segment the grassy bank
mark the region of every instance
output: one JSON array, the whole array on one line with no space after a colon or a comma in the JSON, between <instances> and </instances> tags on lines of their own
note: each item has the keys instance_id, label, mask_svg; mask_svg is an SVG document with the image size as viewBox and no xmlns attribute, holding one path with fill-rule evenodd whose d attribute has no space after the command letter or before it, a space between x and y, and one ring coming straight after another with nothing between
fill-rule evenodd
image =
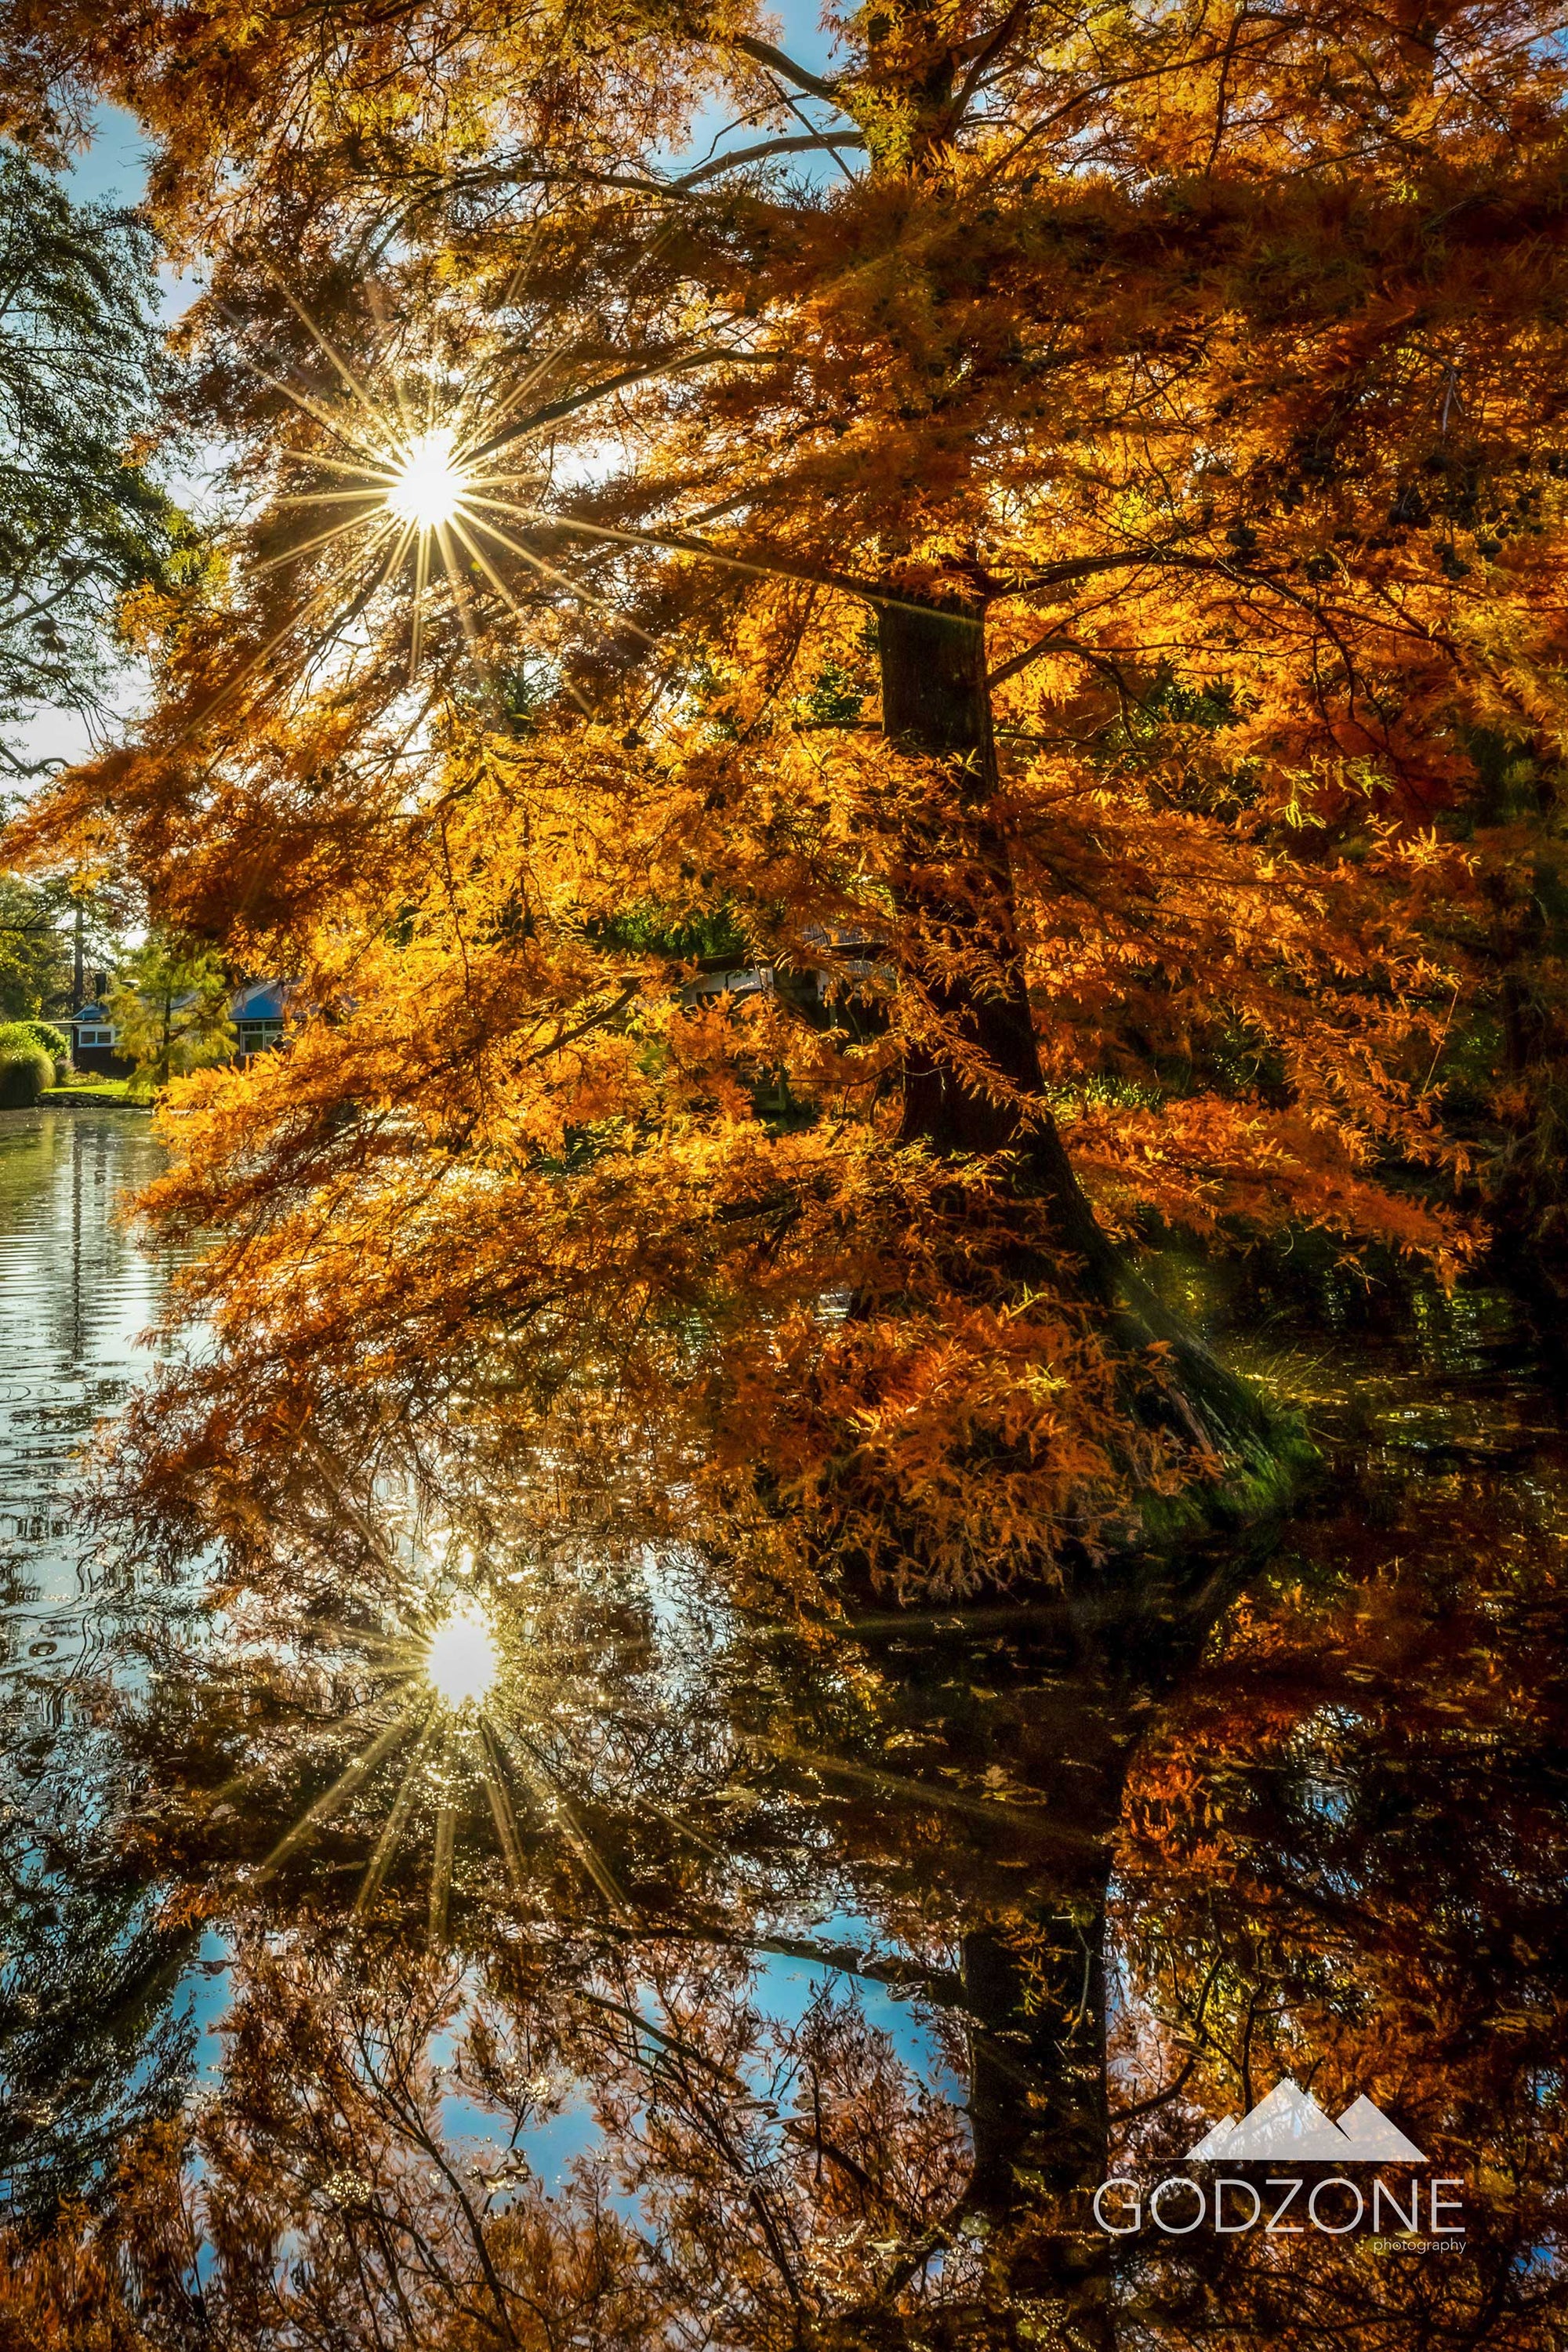
<instances>
[{"instance_id":1,"label":"grassy bank","mask_svg":"<svg viewBox=\"0 0 1568 2352\"><path fill-rule=\"evenodd\" d=\"M85 1076L44 1089L39 1098L41 1106L58 1107L62 1105L83 1106L120 1105L142 1109L151 1108L150 1101L136 1098L130 1092L131 1082L124 1078Z\"/></svg>"}]
</instances>

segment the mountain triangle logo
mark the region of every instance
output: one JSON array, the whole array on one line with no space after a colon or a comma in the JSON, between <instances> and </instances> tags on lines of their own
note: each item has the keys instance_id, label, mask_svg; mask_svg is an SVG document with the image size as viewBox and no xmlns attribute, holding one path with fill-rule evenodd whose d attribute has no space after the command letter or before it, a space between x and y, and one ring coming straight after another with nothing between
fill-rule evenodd
<instances>
[{"instance_id":1,"label":"mountain triangle logo","mask_svg":"<svg viewBox=\"0 0 1568 2352\"><path fill-rule=\"evenodd\" d=\"M1227 2117L1212 2127L1188 2152L1187 2160L1326 2162L1330 2163L1426 2162L1425 2155L1367 2097L1359 2095L1335 2122L1290 2078L1284 2079L1243 2118Z\"/></svg>"}]
</instances>

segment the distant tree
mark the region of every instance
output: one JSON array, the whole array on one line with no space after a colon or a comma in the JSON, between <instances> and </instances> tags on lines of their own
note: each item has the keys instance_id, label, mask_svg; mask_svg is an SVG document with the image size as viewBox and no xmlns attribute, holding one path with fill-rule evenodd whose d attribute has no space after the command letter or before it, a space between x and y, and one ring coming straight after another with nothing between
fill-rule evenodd
<instances>
[{"instance_id":1,"label":"distant tree","mask_svg":"<svg viewBox=\"0 0 1568 2352\"><path fill-rule=\"evenodd\" d=\"M155 315L154 242L134 214L100 205L74 206L53 177L16 148L0 143L0 762L14 774L36 772L5 740L5 730L37 706L98 713L115 657L115 631L121 601L138 587L167 588L197 560L195 529L149 472L146 457L169 368Z\"/></svg>"},{"instance_id":2,"label":"distant tree","mask_svg":"<svg viewBox=\"0 0 1568 2352\"><path fill-rule=\"evenodd\" d=\"M68 994L70 973L69 942L52 903L54 893L12 876L0 875L0 1014L9 1020L27 1019L63 1004Z\"/></svg>"},{"instance_id":3,"label":"distant tree","mask_svg":"<svg viewBox=\"0 0 1568 2352\"><path fill-rule=\"evenodd\" d=\"M167 1084L170 1078L228 1058L237 1036L228 1014L229 982L215 951L155 935L129 959L107 999L107 1009L117 1033L117 1051L135 1066L134 1088L150 1093Z\"/></svg>"},{"instance_id":4,"label":"distant tree","mask_svg":"<svg viewBox=\"0 0 1568 2352\"><path fill-rule=\"evenodd\" d=\"M69 877L36 880L0 872L0 1019L25 1020L75 1012L86 999L91 971L113 969L122 957L121 933L131 912L115 889L91 886Z\"/></svg>"}]
</instances>

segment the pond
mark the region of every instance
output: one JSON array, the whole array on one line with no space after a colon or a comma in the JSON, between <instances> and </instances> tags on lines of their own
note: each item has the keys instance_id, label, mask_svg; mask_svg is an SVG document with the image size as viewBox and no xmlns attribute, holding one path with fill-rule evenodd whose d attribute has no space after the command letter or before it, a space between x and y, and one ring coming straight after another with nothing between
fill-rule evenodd
<instances>
[{"instance_id":1,"label":"pond","mask_svg":"<svg viewBox=\"0 0 1568 2352\"><path fill-rule=\"evenodd\" d=\"M7 2315L37 2315L16 2343L245 2347L1063 2347L1561 2345L1568 2336L1563 2273L1568 1760L1563 1538L1568 1482L1554 1389L1497 1292L1276 1313L1268 1371L1308 1402L1325 1469L1290 1523L1078 1598L784 1622L739 1608L692 1556L512 1531L494 1499L479 1532L412 1487L363 1499L347 1465L303 1457L294 1518L233 1535L199 1572L168 1573L155 1540L81 1517L113 1415L153 1360L140 1342L165 1279L115 1221L158 1149L131 1111L0 1118L0 1540L7 1613L0 2155L10 2211Z\"/></svg>"}]
</instances>

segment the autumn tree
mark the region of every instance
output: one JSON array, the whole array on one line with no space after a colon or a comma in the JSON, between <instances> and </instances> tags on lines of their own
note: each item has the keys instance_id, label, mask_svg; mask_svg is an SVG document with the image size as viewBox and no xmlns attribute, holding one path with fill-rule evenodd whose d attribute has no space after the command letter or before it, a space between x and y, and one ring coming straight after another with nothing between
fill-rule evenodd
<instances>
[{"instance_id":1,"label":"autumn tree","mask_svg":"<svg viewBox=\"0 0 1568 2352\"><path fill-rule=\"evenodd\" d=\"M653 1465L639 1509L719 1528L739 1558L949 1591L1031 1576L1268 1489L1268 1417L1158 1298L1142 1247L1173 1229L1247 1238L1295 1221L1452 1263L1466 1144L1439 1116L1456 1013L1497 985L1480 933L1531 855L1483 790L1482 738L1521 746L1555 824L1561 415L1560 65L1529 7L1456 7L1416 24L1335 4L1281 17L883 6L835 21L836 62L803 66L742 14L507 19L463 6L294 14L117 15L11 5L12 73L37 117L97 87L138 108L160 143L153 202L174 247L212 256L213 294L191 329L251 513L223 593L142 610L163 696L135 743L51 794L17 845L37 858L107 834L148 881L160 918L298 977L308 1019L287 1056L184 1098L178 1167L150 1202L165 1232L220 1235L182 1295L218 1329L219 1355L142 1420L153 1478L215 1480L310 1428L350 1446L462 1410L514 1469L560 1461L563 1424L598 1496ZM746 126L710 156L668 162L716 100Z\"/></svg>"},{"instance_id":2,"label":"autumn tree","mask_svg":"<svg viewBox=\"0 0 1568 2352\"><path fill-rule=\"evenodd\" d=\"M121 1757L106 1830L127 1870L159 1877L171 1924L224 1923L231 1967L225 2045L184 2126L145 2125L92 2203L67 2202L51 2230L0 2237L0 2324L25 2344L70 2344L95 2296L132 2344L211 2336L252 2347L548 2341L547 2313L615 2345L667 2345L721 2311L727 2344L840 2352L1016 2344L1025 2325L1079 2352L1154 2343L1364 2352L1390 2341L1545 2347L1562 2332L1561 1879L1558 1445L1548 1433L1524 1482L1473 1452L1408 1448L1396 1525L1379 1524L1357 1484L1291 1529L1291 1549L1173 1690L1170 1642L1134 1643L1117 1607L881 1612L857 1627L709 1624L671 1609L670 1561L537 1565L530 1530L475 1570L463 1543L405 1545L401 1574L350 1485L328 1508L329 1464L292 1518L258 1532L245 1591L225 1591L225 1643L151 1627L144 1673L102 1718ZM1462 2178L1465 2252L1378 2261L1360 2235L1107 2236L1088 2215L1108 2169L1150 2187L1217 2120L1290 2073L1334 2112L1365 2092L1427 2153L1418 2179ZM504 1856L479 1783L473 1720L380 1759L335 1807L323 1802L406 1691L396 1609L481 1576L496 1613L519 1576L488 1733L541 1739L577 1820L520 1794L514 1847ZM437 1938L426 1904L443 1809L457 1805L451 1908ZM767 1973L778 1958L821 1971L809 2001ZM889 2032L888 1987L911 2001L919 2033ZM584 1867L584 1827L621 1894ZM560 2126L578 2158L552 2175Z\"/></svg>"},{"instance_id":3,"label":"autumn tree","mask_svg":"<svg viewBox=\"0 0 1568 2352\"><path fill-rule=\"evenodd\" d=\"M960 1788L927 1756L898 1759L906 1801L871 1802L893 1691L848 1643L784 1655L768 1633L706 1654L639 1560L549 1577L497 1544L484 1571L486 1595L514 1594L500 1677L479 1719L447 1717L389 1751L382 1729L408 1688L399 1618L431 1585L470 1580L426 1540L399 1567L346 1491L334 1517L321 1507L272 1531L273 1580L258 1554L245 1594L230 1589L222 1645L150 1627L143 1672L103 1713L119 1753L108 1817L127 1873L158 1884L171 1921L222 1925L233 1959L224 2056L189 2107L200 2176L184 2182L130 2134L120 2172L0 2278L0 2320L37 2321L89 2282L130 2305L152 2335L190 2325L194 2277L212 2330L250 2346L386 2340L548 2342L544 2315L576 2310L611 2343L668 2344L721 2309L727 2342L758 2346L921 2342L931 2325L970 2343L1005 2342L1009 2245L992 2242L1020 2201L996 2155L1005 2106L1029 2128L1021 2051L1049 2060L1053 2008L1026 2038L977 1967L954 1965L954 1927L1058 1901L1054 1846L1037 1874L1037 1816L1003 1801L959 1741ZM476 1759L527 1742L548 1777L518 1782L512 1832L499 1849ZM928 2067L888 2028L889 1983L920 2001ZM992 2053L971 2137L942 2078L982 2067L969 2045ZM560 2124L581 2140L577 2160L552 2182L537 2136ZM437 1937L425 1895L447 1852L451 1906ZM869 1949L844 1941L846 1908L868 1914ZM824 1974L803 2010L792 1978L815 1960ZM475 2140L454 2124L454 2099L488 2119ZM806 1925L831 1903L840 1932L825 1943ZM185 2230L193 2249L186 2273L163 2261ZM372 1752L357 1781L339 1763ZM987 1855L985 1825L1013 1843ZM932 1667L953 1645L927 1638Z\"/></svg>"}]
</instances>

